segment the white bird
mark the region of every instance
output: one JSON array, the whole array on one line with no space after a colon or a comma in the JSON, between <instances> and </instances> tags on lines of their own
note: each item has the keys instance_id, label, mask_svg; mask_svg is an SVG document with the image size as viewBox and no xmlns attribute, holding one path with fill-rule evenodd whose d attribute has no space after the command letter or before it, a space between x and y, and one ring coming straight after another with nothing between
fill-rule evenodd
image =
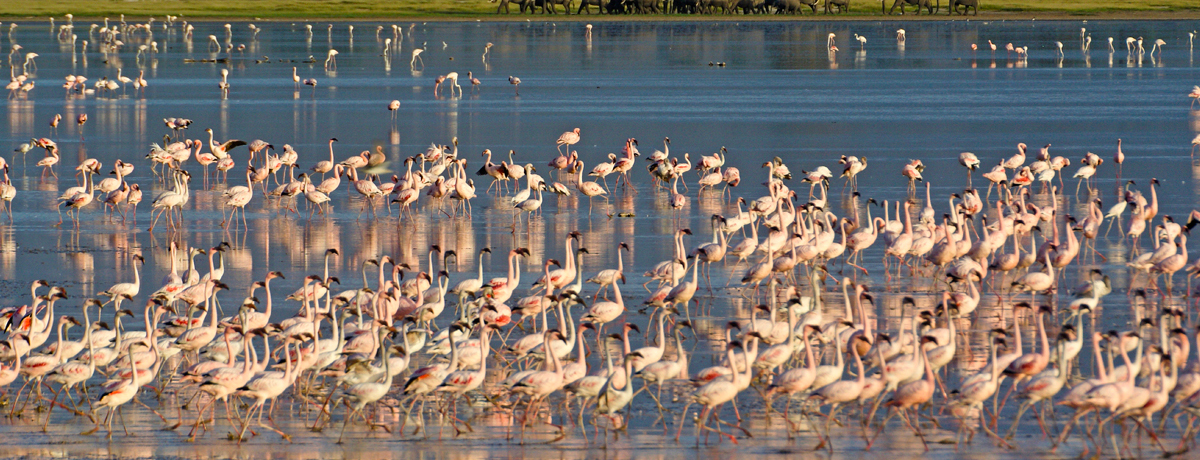
<instances>
[{"instance_id":1,"label":"white bird","mask_svg":"<svg viewBox=\"0 0 1200 460\"><path fill-rule=\"evenodd\" d=\"M519 96L519 86L521 82L520 78L509 76L508 79L509 83L514 86L516 95Z\"/></svg>"},{"instance_id":2,"label":"white bird","mask_svg":"<svg viewBox=\"0 0 1200 460\"><path fill-rule=\"evenodd\" d=\"M100 428L100 421L95 417L101 408L108 408L109 410L104 422L110 436L112 432L111 425L114 413L120 410L122 406L132 400L140 388L139 374L135 365L136 361L130 358L131 378L127 380L123 380L108 389L92 407L93 417L96 422L95 428L84 434L92 434ZM148 348L152 344L151 339L142 339Z\"/></svg>"},{"instance_id":3,"label":"white bird","mask_svg":"<svg viewBox=\"0 0 1200 460\"><path fill-rule=\"evenodd\" d=\"M377 401L387 394L392 385L393 377L391 370L391 355L392 347L383 347L383 356L384 370L382 382L364 382L353 385L344 390L344 395L348 403L348 412L345 416L342 430L337 443L341 445L345 429L351 419L363 410L366 405ZM396 329L380 327L379 330L377 343L382 344L389 330L394 333ZM373 427L376 425L368 423Z\"/></svg>"},{"instance_id":4,"label":"white bird","mask_svg":"<svg viewBox=\"0 0 1200 460\"><path fill-rule=\"evenodd\" d=\"M424 66L423 60L420 56L424 49L420 48L412 50L412 58L410 62L410 68L414 68L416 61L420 60L423 68Z\"/></svg>"},{"instance_id":5,"label":"white bird","mask_svg":"<svg viewBox=\"0 0 1200 460\"><path fill-rule=\"evenodd\" d=\"M327 58L324 63L325 70L336 69L336 56L340 53L335 49L330 49L327 54Z\"/></svg>"},{"instance_id":6,"label":"white bird","mask_svg":"<svg viewBox=\"0 0 1200 460\"><path fill-rule=\"evenodd\" d=\"M391 113L391 117L393 121L396 119L398 109L399 109L401 104L399 100L392 100L388 105L388 109Z\"/></svg>"},{"instance_id":7,"label":"white bird","mask_svg":"<svg viewBox=\"0 0 1200 460\"><path fill-rule=\"evenodd\" d=\"M114 285L107 290L97 294L110 297L110 302L123 295L130 297L136 297L140 291L140 275L138 266L138 262L145 264L144 258L140 255L133 255L135 262L133 266L135 274L135 280L131 283L119 283Z\"/></svg>"},{"instance_id":8,"label":"white bird","mask_svg":"<svg viewBox=\"0 0 1200 460\"><path fill-rule=\"evenodd\" d=\"M1156 39L1153 47L1151 53L1152 56L1156 50L1161 58L1162 47L1167 43L1161 39Z\"/></svg>"},{"instance_id":9,"label":"white bird","mask_svg":"<svg viewBox=\"0 0 1200 460\"><path fill-rule=\"evenodd\" d=\"M39 56L37 53L30 52L25 55L25 60L22 66L22 70L27 73L27 67L32 64L35 70L37 69L36 62L34 62L34 59Z\"/></svg>"}]
</instances>

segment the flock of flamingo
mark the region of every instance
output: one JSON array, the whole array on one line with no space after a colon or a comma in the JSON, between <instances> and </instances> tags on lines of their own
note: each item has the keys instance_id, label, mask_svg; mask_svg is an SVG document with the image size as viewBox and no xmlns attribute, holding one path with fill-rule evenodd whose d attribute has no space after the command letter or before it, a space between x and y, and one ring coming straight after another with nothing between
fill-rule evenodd
<instances>
[{"instance_id":1,"label":"flock of flamingo","mask_svg":"<svg viewBox=\"0 0 1200 460\"><path fill-rule=\"evenodd\" d=\"M1012 447L1021 421L1033 417L1054 450L1081 432L1083 449L1141 456L1143 434L1163 453L1181 453L1193 447L1200 410L1200 360L1190 359L1192 328L1189 304L1174 289L1175 274L1200 275L1200 260L1188 261L1187 234L1200 216L1194 211L1183 225L1159 212L1158 181L1121 180L1122 140L1115 145L1116 204L1106 208L1094 183L1106 159L1089 152L1077 161L1075 195L1086 194L1086 216L1071 216L1065 204L1067 157L1019 144L1011 157L988 159L962 152L967 188L935 202L922 161L912 160L898 171L909 184L908 199L876 203L855 179L869 166L866 157L841 156L836 167L817 166L794 176L782 157L769 160L754 175L767 189L762 197L737 197L742 172L726 162L725 149L696 159L671 154L670 139L643 159L636 138L588 169L575 147L584 135L578 128L562 133L548 165L555 177L537 175L535 166L484 149L475 174L455 140L404 159L404 174L389 174L381 149L338 160L330 138L328 158L303 158L293 147L255 140L186 139L189 119L164 119L175 142L153 146L142 162L117 160L104 181L92 177L108 170L95 158L74 166L79 182L54 201L80 227L84 210L102 206L125 219L142 199L141 187L127 182L139 165L171 187L152 199L151 227L185 228L195 158L205 180L225 184L238 156L245 159L245 185L223 186L224 226L247 227L246 207L257 199L298 214L297 197L305 199L308 219L327 213L345 178L375 219L380 205L403 220L421 212L443 212L447 219L471 219L474 199L512 210L513 231L540 212L557 212L542 192L597 198L636 193L635 166L647 170L653 195L683 223L693 197L722 200L724 211L709 217L708 234L689 247L687 240L703 229L674 229L674 255L637 274L629 246L591 247L579 231L561 235L562 253L524 270L527 248L483 248L477 276L453 280L446 266L458 254L432 246L425 266L398 264L386 254L362 262L361 273L330 272L329 261L342 255L331 248L319 275L260 270L260 282L232 287L222 282L227 243L204 249L171 242L171 272L141 278L144 258L134 254L134 278L98 293L70 292L58 282L35 281L26 304L1 309L0 386L8 386L8 414L43 424L87 419L112 437L114 421L134 403L193 440L226 424L231 441L242 442L265 428L291 439L272 419L277 401L288 398L312 430L337 429L339 443L374 429L422 434L432 424L466 435L483 412L509 414L508 437L558 440L570 436L617 438L637 415L652 417L678 441L690 421L696 443L751 438L739 408L760 399L766 418L781 417L788 435L812 436L815 448L834 450L834 440L862 436L865 449L899 423L922 441L945 433L942 423L956 423L952 444L971 443L978 428L997 446ZM1145 281L1127 293L1140 308L1124 330L1097 327L1113 285L1108 274L1087 266L1114 225L1130 249L1128 268ZM885 329L864 257L881 257L885 280L930 280L927 287L902 298L897 329ZM18 147L19 155L42 148L41 175L57 177L61 159L55 141L45 136ZM711 317L705 304L723 295L740 296L756 304L745 316ZM152 32L152 23L101 28L113 53L119 36ZM585 273L583 257L608 250L617 253L618 266ZM986 365L956 370L978 336L985 336ZM720 351L710 367L693 366L690 339ZM286 297L292 316L276 310L271 284L300 282ZM482 258L494 251L506 261L506 276L486 278ZM4 161L0 198L10 206L17 192ZM835 214L829 188L841 179L844 216ZM1088 273L1078 287L1062 286L1073 266ZM82 318L54 313L61 303L79 304ZM714 265L731 273L724 287L710 279ZM644 296L621 287L630 278L644 283ZM486 191L477 192L474 177L493 179ZM437 81L459 90L456 73ZM972 183L980 177L989 183L983 194ZM66 89L84 92L81 76ZM718 325L706 338L701 324ZM162 400L155 409L139 398ZM1035 329L1030 346L1022 330Z\"/></svg>"}]
</instances>

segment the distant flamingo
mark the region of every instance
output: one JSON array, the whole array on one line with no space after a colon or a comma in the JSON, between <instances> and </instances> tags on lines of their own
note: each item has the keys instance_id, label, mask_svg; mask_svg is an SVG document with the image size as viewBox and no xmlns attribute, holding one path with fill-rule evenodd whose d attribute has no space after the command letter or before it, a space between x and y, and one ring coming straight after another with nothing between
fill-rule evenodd
<instances>
[{"instance_id":1,"label":"distant flamingo","mask_svg":"<svg viewBox=\"0 0 1200 460\"><path fill-rule=\"evenodd\" d=\"M391 114L392 121L396 121L397 112L401 104L399 100L392 100L387 107Z\"/></svg>"},{"instance_id":2,"label":"distant flamingo","mask_svg":"<svg viewBox=\"0 0 1200 460\"><path fill-rule=\"evenodd\" d=\"M478 91L481 84L481 81L477 78L473 77L473 74L470 70L468 73L468 80L472 85L473 92Z\"/></svg>"},{"instance_id":3,"label":"distant flamingo","mask_svg":"<svg viewBox=\"0 0 1200 460\"><path fill-rule=\"evenodd\" d=\"M423 68L424 66L423 60L420 56L424 49L420 48L417 48L412 51L412 58L410 62L410 68L415 68L416 61L420 60Z\"/></svg>"},{"instance_id":4,"label":"distant flamingo","mask_svg":"<svg viewBox=\"0 0 1200 460\"><path fill-rule=\"evenodd\" d=\"M327 58L324 63L324 67L326 71L335 70L337 66L336 57L339 53L336 49L330 49L327 54Z\"/></svg>"}]
</instances>

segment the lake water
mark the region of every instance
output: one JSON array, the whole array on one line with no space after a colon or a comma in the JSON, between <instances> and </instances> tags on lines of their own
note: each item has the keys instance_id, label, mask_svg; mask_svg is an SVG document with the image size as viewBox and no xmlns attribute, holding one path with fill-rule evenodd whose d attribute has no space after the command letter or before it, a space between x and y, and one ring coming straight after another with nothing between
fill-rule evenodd
<instances>
[{"instance_id":1,"label":"lake water","mask_svg":"<svg viewBox=\"0 0 1200 460\"><path fill-rule=\"evenodd\" d=\"M232 23L232 54L208 52L208 35L226 46L224 23L196 23L194 37L186 41L179 27L151 29L159 52L137 57L138 46L149 43L144 32L125 37L119 53L103 53L84 22L76 23L77 39L91 42L82 54L42 21L0 31L0 47L37 53L34 90L10 97L0 115L0 144L15 147L35 136L54 139L63 153L56 180L39 178L41 149L8 158L17 192L12 223L0 224L0 288L6 306L28 302L28 285L38 278L66 287L72 297L59 305L76 316L84 297L133 278L132 253L147 260L142 300L170 269L169 240L205 249L227 240L227 307L270 269L286 273L276 293L294 291L306 274L320 273L325 249L340 249L329 271L356 288L362 263L383 254L425 270L430 244L459 253L451 282L475 276L478 249L490 247L495 255L483 259L485 278L504 275L507 250L526 246L532 253L522 264L526 279L535 279L546 257L564 260L564 236L577 229L591 254L582 260L585 276L617 265L617 244L628 242L626 302L641 304L645 270L671 257L671 231L691 227L687 248L710 239L709 215L737 212L716 193L696 198L696 175L687 174L692 199L677 221L663 192L654 190L642 162L632 171L637 192L617 191L609 203L579 199L547 196L542 214L514 232L511 207L482 193L490 180L473 176L480 191L471 219L449 217L422 198L415 217L371 219L360 211L361 199L345 183L332 197L332 216L292 215L257 192L246 213L249 230L222 228L221 185L202 190L203 168L191 160L192 194L182 231L149 231L150 199L165 189L150 173L149 143L163 143L167 116L193 119L187 138L252 139L295 147L301 172L328 156L331 136L337 161L380 145L398 174L404 159L455 138L471 173L480 166L483 148L536 166L547 179L558 180L548 167L558 134L579 127L583 138L574 148L589 170L633 137L645 157L670 136L672 156L688 152L692 162L725 146L744 180L733 192L750 200L766 194L764 162L780 156L797 177L787 184L802 193L800 171L826 165L838 173L840 155L867 157L870 165L859 177L861 201L904 199L903 163L920 158L939 213L946 212L946 198L966 186L957 154L974 151L987 169L1029 143L1031 161L1042 144L1073 162L1063 173L1073 174L1086 151L1107 159L1096 176L1097 196L1112 205L1118 184L1111 159L1118 137L1128 158L1120 175L1148 195L1151 177L1161 182L1159 212L1183 221L1196 204L1200 170L1188 157L1189 142L1200 130L1200 112L1189 111L1186 93L1200 78L1187 34L1195 24L1169 21L957 22L596 23L587 39L584 23L518 22L398 24L404 37L385 54L383 39L394 37L390 24L377 36L375 23L316 24L266 22L254 39L248 23ZM353 458L595 457L788 456L817 444L811 430L790 441L777 413L768 424L761 397L747 390L738 402L753 437L684 451L673 445L674 419L665 430L649 397L636 397L630 431L601 452L570 426L571 437L551 445L520 446L504 438L513 416L488 409L474 421L478 432L457 439L430 416L429 437L352 431L353 443L335 446L336 432L308 433L299 404L283 404L277 418L294 443L283 444L269 431L240 446L225 440L223 422L193 445L181 433L157 431L159 420L140 406L125 411L138 436L105 441L76 435L90 422L57 410L47 434L28 416L0 422L14 456L222 457ZM134 223L109 222L95 204L83 212L81 229L56 225L55 197L74 184L73 168L86 157L100 160L106 173L117 158L137 165L129 180L147 193ZM1123 294L1134 282L1125 264L1131 246L1116 234L1097 243L1107 263L1068 266L1062 287L1074 286L1080 275L1099 267L1114 280L1098 323L1101 329L1132 329L1137 311L1184 303L1179 297L1134 304ZM754 302L720 282L747 265L712 266L713 294L702 291L692 371L718 360L724 322L747 317ZM883 279L880 243L864 253L869 276L856 276L876 292L877 327L895 333L911 312L900 305L903 296L915 296L921 308L931 308L936 294L926 279ZM853 422L835 432L836 456L919 455L923 446L895 420L871 452L865 452ZM931 442L931 456L1047 457L1050 444L1027 419L1016 451L996 448L981 435L962 451ZM997 296L988 295L961 354L949 367L950 383L987 360L983 331L997 326ZM119 69L131 78L143 71L149 85L141 95L130 85L114 94L63 95L64 75L116 78ZM1059 207L1080 219L1086 215L1086 191L1076 197L1069 177ZM463 96L434 95L434 78L458 71ZM832 210L844 216L849 198L836 176L830 186ZM246 151L238 147L229 185L242 185ZM953 438L954 419L944 414L930 441ZM830 315L842 312L841 294L832 282L825 289ZM1147 54L1127 54L1124 43L1127 36L1144 37ZM140 398L172 419L169 396L157 407L152 394ZM292 68L317 86L293 89ZM290 316L300 307L277 296L281 313ZM694 447L690 415L680 446ZM1080 27L1092 35L1091 51L1081 51ZM544 426L529 434L536 442L554 439ZM329 49L337 49L336 71L323 67ZM1028 59L1004 50L1007 43L1028 48ZM222 70L230 72L227 98L218 90ZM402 103L394 122L385 106L394 98ZM648 316L631 311L627 318L646 329ZM1148 51L1159 37L1167 42L1161 56ZM1033 345L1033 321L1025 321L1026 346ZM65 118L55 133L47 123L57 113ZM1001 429L1016 411L1012 403L1001 418ZM472 89L466 78L468 70L483 83ZM412 49L420 47L422 60L411 66ZM1049 195L1034 195L1035 204L1049 205ZM520 77L519 96L506 78ZM896 42L897 28L906 29L906 42ZM839 52L826 51L831 32ZM1074 440L1066 454L1082 449Z\"/></svg>"}]
</instances>

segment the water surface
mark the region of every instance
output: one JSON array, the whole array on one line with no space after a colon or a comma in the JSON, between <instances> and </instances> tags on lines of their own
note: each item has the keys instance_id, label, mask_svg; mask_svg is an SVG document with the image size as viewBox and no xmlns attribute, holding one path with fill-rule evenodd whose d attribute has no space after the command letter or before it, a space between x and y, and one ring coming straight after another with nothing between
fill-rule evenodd
<instances>
[{"instance_id":1,"label":"water surface","mask_svg":"<svg viewBox=\"0 0 1200 460\"><path fill-rule=\"evenodd\" d=\"M459 253L452 281L475 276L478 249L490 247L497 256L483 258L485 277L503 276L507 250L527 246L533 253L521 266L532 279L546 257L562 260L564 235L578 229L592 254L583 260L584 274L616 266L616 244L628 242L626 302L641 303L644 270L671 257L670 233L682 225L694 230L687 247L710 239L709 215L735 211L716 194L695 195L695 176L689 175L692 199L678 223L642 168L634 168L636 192L620 191L608 203L570 198L548 197L542 214L514 232L509 205L480 194L471 219L451 218L423 201L416 217L370 219L346 184L333 196L333 215L313 218L283 212L277 201L257 195L247 210L248 231L221 228L220 186L201 191L203 169L192 161L187 167L195 179L184 230L149 232L149 199L161 191L144 157L151 142L163 143L166 116L196 120L186 137L206 139L203 129L213 128L216 139L260 139L299 150L302 170L327 157L330 137L338 160L381 145L399 174L403 160L457 137L460 154L475 171L483 149L534 164L545 177L558 134L579 127L583 138L574 148L589 169L633 137L647 155L670 136L672 155L690 154L692 161L724 146L745 180L734 192L749 199L765 195L763 162L781 156L795 173L825 164L836 172L840 155L868 157L871 165L860 177L860 202L906 198L901 165L914 158L923 160L939 214L947 209L943 198L966 186L957 153L975 151L987 168L1014 153L1019 141L1072 159L1071 174L1086 151L1110 158L1119 137L1128 156L1121 175L1147 193L1150 177L1160 180L1160 212L1183 220L1196 202L1197 169L1188 159L1189 142L1200 130L1197 112L1189 112L1184 94L1200 79L1183 22L968 22L900 23L598 23L587 40L583 24L542 22L402 24L400 47L385 54L382 39L392 37L390 24L377 38L376 23L357 23L352 38L346 24L315 24L309 38L302 23L257 23L263 30L253 39L247 23L232 23L232 54L208 52L207 35L226 45L223 23L198 23L191 42L176 28L153 31L160 53L136 57L147 37L129 35L119 53L102 53L82 23L75 33L90 42L82 54L41 23L23 23L0 40L37 53L36 90L9 99L0 119L0 144L14 146L33 137L52 137L64 153L58 180L39 178L39 150L9 159L17 193L12 223L0 224L0 277L6 305L26 303L30 281L44 278L71 291L65 312L76 315L83 297L132 278L131 254L147 257L146 293L170 270L169 240L203 248L229 241L226 302L235 302L269 270L283 270L282 293L296 289L306 273L320 273L326 248L341 250L329 268L348 286L358 286L361 262L384 254L424 270L430 244ZM294 436L291 445L268 432L237 448L219 427L191 445L178 433L154 431L161 422L142 407L127 411L126 420L139 436L109 442L75 435L88 421L58 412L47 434L27 417L0 424L16 456L223 457L518 457L684 457L698 454L673 447L648 397L635 400L632 429L604 451L591 450L574 427L570 438L551 446L521 446L504 439L512 416L488 410L475 423L480 432L457 439L431 425L430 437L376 433L343 447L332 444L336 433L306 433L299 405L282 405L281 426ZM118 158L138 165L130 180L148 192L135 221L109 222L95 205L84 212L81 229L56 225L55 196L74 183L73 167L86 157L100 159L107 169ZM1124 294L1132 279L1123 264L1130 247L1116 236L1097 242L1108 263L1069 266L1063 286L1072 286L1089 268L1101 268L1114 279L1114 294L1105 300L1099 328L1130 329L1135 315L1180 299L1132 304ZM711 271L716 290L701 299L693 372L717 359L722 324L730 317L747 317L754 302L721 287L724 279L745 269L730 262ZM789 456L816 443L811 431L789 441L777 414L768 426L759 396L747 391L739 401L755 438L702 448L701 455ZM870 275L856 277L877 292L877 325L895 332L911 313L899 306L901 297L914 294L923 309L935 302L928 279L884 281L878 244L864 256ZM853 429L838 432L839 457L921 452L921 445L895 421L870 454ZM67 74L115 78L118 72L150 81L143 95L129 87L112 94L65 97L59 85ZM932 456L1044 456L1050 445L1030 421L1019 436L1032 447L1018 452L994 448L981 436L962 452L934 443ZM989 295L960 360L950 365L952 376L980 367L986 357L981 330L996 326L996 313L1008 313ZM1162 56L1124 52L1126 36L1167 40ZM1087 194L1073 195L1074 180L1066 180L1060 210L1083 219ZM461 98L434 95L434 78L452 71L460 73ZM1098 197L1111 205L1118 182L1108 162L1097 176ZM836 177L831 188L833 209L843 216L849 197ZM238 148L230 185L242 185L246 151ZM829 283L825 292L830 315L843 311L837 287ZM293 90L292 67L318 85ZM228 98L216 88L222 69L230 71ZM1029 47L1027 60L1005 51L1006 43ZM1091 51L1080 50L1079 28L1092 33ZM324 70L329 49L338 49L336 70ZM385 108L392 98L402 102L394 123ZM55 134L47 123L55 113L65 118ZM832 32L840 52L828 53L825 40ZM509 75L522 79L519 97L507 82ZM420 63L409 65L415 47L425 48ZM468 70L483 82L477 90L466 82ZM276 307L289 316L300 306L285 302ZM681 446L694 446L689 420ZM1032 345L1033 322L1024 323L1027 346ZM907 42L896 43L896 28L906 28ZM90 117L81 128L73 122L80 113ZM646 326L646 316L633 313L629 319ZM1117 52L1107 51L1108 36L1115 37ZM1058 57L1054 41L1063 41L1065 56ZM532 438L553 439L543 427ZM490 180L475 177L481 193ZM1032 200L1048 206L1048 194ZM953 437L944 430L930 439Z\"/></svg>"}]
</instances>

